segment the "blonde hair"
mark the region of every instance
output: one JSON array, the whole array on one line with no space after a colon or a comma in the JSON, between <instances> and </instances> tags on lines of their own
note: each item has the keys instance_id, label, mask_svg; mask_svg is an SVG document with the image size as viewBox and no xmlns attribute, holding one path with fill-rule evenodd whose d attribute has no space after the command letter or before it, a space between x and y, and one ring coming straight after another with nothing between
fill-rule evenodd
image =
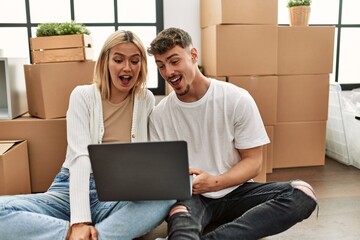
<instances>
[{"instance_id":1,"label":"blonde hair","mask_svg":"<svg viewBox=\"0 0 360 240\"><path fill-rule=\"evenodd\" d=\"M110 50L115 46L122 43L132 43L139 49L141 56L141 67L139 75L137 81L132 89L131 88L130 94L135 94L143 92L146 86L147 71L147 57L145 48L142 42L138 36L131 31L119 30L110 35L104 43L95 66L93 82L96 84L100 91L101 95L103 99L110 99L110 95L111 79L109 71L109 58Z\"/></svg>"}]
</instances>

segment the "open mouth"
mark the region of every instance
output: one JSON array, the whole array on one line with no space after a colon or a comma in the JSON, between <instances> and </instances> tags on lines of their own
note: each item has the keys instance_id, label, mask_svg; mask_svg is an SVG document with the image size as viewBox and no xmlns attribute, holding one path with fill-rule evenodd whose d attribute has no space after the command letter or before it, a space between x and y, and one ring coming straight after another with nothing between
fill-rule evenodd
<instances>
[{"instance_id":1,"label":"open mouth","mask_svg":"<svg viewBox=\"0 0 360 240\"><path fill-rule=\"evenodd\" d=\"M176 85L179 84L182 78L183 77L179 76L177 77L176 77L170 80L170 81L172 85Z\"/></svg>"},{"instance_id":2,"label":"open mouth","mask_svg":"<svg viewBox=\"0 0 360 240\"><path fill-rule=\"evenodd\" d=\"M121 76L119 77L121 81L125 84L129 83L131 81L132 77L130 76Z\"/></svg>"}]
</instances>

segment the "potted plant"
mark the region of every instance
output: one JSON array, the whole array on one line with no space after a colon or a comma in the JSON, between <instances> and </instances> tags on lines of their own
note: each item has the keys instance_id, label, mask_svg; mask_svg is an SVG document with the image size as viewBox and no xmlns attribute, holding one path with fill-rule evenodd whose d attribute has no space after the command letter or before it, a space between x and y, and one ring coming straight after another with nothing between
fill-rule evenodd
<instances>
[{"instance_id":1,"label":"potted plant","mask_svg":"<svg viewBox=\"0 0 360 240\"><path fill-rule=\"evenodd\" d=\"M308 26L311 8L311 0L288 0L287 5L288 9L289 7L290 26Z\"/></svg>"},{"instance_id":2,"label":"potted plant","mask_svg":"<svg viewBox=\"0 0 360 240\"><path fill-rule=\"evenodd\" d=\"M43 23L38 25L36 32L36 37L30 39L30 43L32 63L64 62L65 61L84 61L92 58L93 53L92 44L92 39L90 35L90 31L82 24L71 21L72 22L55 23L57 22Z\"/></svg>"},{"instance_id":3,"label":"potted plant","mask_svg":"<svg viewBox=\"0 0 360 240\"><path fill-rule=\"evenodd\" d=\"M76 23L75 21L71 21L71 22L58 23L54 22L48 23L39 24L37 27L36 36L38 37L47 36L66 35L81 34L85 34L90 35L90 31L86 28L84 24Z\"/></svg>"}]
</instances>

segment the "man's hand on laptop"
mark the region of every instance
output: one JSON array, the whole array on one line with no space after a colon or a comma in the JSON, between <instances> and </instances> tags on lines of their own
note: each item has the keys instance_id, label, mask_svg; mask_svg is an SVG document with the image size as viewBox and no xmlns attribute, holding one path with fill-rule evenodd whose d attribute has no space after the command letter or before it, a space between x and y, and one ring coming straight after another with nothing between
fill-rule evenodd
<instances>
[{"instance_id":1,"label":"man's hand on laptop","mask_svg":"<svg viewBox=\"0 0 360 240\"><path fill-rule=\"evenodd\" d=\"M219 185L218 176L214 176L209 174L206 172L196 169L190 168L189 170L189 174L193 176L192 183L192 193L195 194L201 194L209 192L214 192L220 190Z\"/></svg>"}]
</instances>

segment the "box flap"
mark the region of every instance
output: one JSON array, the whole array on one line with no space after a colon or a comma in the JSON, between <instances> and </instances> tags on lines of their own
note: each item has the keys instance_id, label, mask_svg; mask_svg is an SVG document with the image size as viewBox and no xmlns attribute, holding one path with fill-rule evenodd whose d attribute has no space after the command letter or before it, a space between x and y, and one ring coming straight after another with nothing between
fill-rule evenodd
<instances>
[{"instance_id":1,"label":"box flap","mask_svg":"<svg viewBox=\"0 0 360 240\"><path fill-rule=\"evenodd\" d=\"M2 155L6 152L14 145L18 142L22 141L20 140L8 140L6 141L0 141L0 155Z\"/></svg>"}]
</instances>

